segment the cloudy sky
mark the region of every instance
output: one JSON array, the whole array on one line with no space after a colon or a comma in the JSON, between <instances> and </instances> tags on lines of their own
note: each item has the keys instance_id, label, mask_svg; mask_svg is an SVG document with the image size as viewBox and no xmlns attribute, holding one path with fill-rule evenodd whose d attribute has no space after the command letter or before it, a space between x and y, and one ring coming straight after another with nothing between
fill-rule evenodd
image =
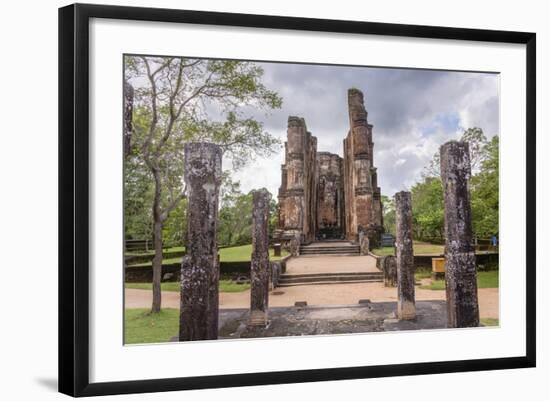
<instances>
[{"instance_id":1,"label":"cloudy sky","mask_svg":"<svg viewBox=\"0 0 550 401\"><path fill-rule=\"evenodd\" d=\"M488 138L499 134L499 79L497 74L398 69L267 63L260 63L265 72L264 82L268 88L277 91L283 99L283 107L267 116L260 114L254 116L264 123L265 130L285 142L288 115L296 115L305 118L308 129L318 140L318 151L328 151L342 155L342 142L349 128L347 109L347 89L353 87L361 89L364 93L369 123L373 124L374 161L378 171L378 181L383 194L391 196L397 191L410 188L419 178L424 166L428 164L440 145L449 140L459 138L464 130L471 127L481 127ZM283 148L268 159L260 158L234 174L234 179L240 181L243 192L265 186L275 195L280 184L280 165L285 161Z\"/></svg>"}]
</instances>

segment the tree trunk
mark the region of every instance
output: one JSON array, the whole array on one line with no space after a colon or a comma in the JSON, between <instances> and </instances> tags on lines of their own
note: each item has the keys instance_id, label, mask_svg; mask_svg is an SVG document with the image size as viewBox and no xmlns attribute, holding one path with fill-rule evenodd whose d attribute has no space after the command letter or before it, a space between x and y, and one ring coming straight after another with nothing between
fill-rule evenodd
<instances>
[{"instance_id":1,"label":"tree trunk","mask_svg":"<svg viewBox=\"0 0 550 401\"><path fill-rule=\"evenodd\" d=\"M163 255L162 238L162 222L154 221L154 228L153 239L154 243L155 255L152 262L153 275L152 286L153 294L152 307L151 312L154 313L160 312L161 308L161 288L162 266Z\"/></svg>"},{"instance_id":2,"label":"tree trunk","mask_svg":"<svg viewBox=\"0 0 550 401\"><path fill-rule=\"evenodd\" d=\"M155 179L155 194L153 202L153 218L154 222L153 229L153 244L155 252L155 255L152 262L153 275L152 286L152 292L153 292L151 313L158 313L161 309L161 285L162 267L163 251L162 230L163 222L160 210L161 190L161 182L159 174L157 170L153 170L153 174Z\"/></svg>"}]
</instances>

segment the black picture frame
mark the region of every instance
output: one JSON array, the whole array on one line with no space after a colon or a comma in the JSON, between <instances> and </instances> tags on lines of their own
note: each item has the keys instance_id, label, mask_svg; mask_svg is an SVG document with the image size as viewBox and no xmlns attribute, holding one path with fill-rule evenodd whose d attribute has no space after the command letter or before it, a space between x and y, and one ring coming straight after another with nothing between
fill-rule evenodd
<instances>
[{"instance_id":1,"label":"black picture frame","mask_svg":"<svg viewBox=\"0 0 550 401\"><path fill-rule=\"evenodd\" d=\"M535 165L536 125L536 33L455 28L258 15L98 5L74 4L59 9L59 295L59 391L72 396L83 396L196 389L366 378L535 367L536 361L536 296L535 292L536 272L536 199ZM89 194L88 101L89 23L91 18L164 22L328 32L525 44L526 48L526 202L526 318L526 355L515 357L406 364L255 373L95 383L89 382L89 222Z\"/></svg>"}]
</instances>

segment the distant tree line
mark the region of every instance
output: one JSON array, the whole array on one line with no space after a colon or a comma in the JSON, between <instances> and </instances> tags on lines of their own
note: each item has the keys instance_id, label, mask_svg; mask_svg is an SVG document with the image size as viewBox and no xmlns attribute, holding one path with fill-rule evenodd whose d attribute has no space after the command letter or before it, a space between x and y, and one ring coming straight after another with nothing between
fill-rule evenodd
<instances>
[{"instance_id":1,"label":"distant tree line","mask_svg":"<svg viewBox=\"0 0 550 401\"><path fill-rule=\"evenodd\" d=\"M469 142L472 171L472 176L470 180L470 191L472 211L472 223L474 235L479 238L488 238L499 233L499 137L495 135L488 141L481 128L474 127L466 130L460 140ZM414 239L438 242L444 241L444 215L443 192L439 169L439 152L437 152L429 164L425 167L420 180L411 189L413 204ZM384 224L387 232L395 234L395 209L392 197L382 196L384 211Z\"/></svg>"}]
</instances>

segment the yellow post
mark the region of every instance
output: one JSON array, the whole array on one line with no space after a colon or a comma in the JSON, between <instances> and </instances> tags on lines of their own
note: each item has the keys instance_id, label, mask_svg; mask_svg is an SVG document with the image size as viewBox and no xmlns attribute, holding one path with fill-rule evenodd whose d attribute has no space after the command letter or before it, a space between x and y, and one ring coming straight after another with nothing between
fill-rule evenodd
<instances>
[{"instance_id":1,"label":"yellow post","mask_svg":"<svg viewBox=\"0 0 550 401\"><path fill-rule=\"evenodd\" d=\"M445 258L432 258L432 280L440 279L444 279L445 275Z\"/></svg>"}]
</instances>

